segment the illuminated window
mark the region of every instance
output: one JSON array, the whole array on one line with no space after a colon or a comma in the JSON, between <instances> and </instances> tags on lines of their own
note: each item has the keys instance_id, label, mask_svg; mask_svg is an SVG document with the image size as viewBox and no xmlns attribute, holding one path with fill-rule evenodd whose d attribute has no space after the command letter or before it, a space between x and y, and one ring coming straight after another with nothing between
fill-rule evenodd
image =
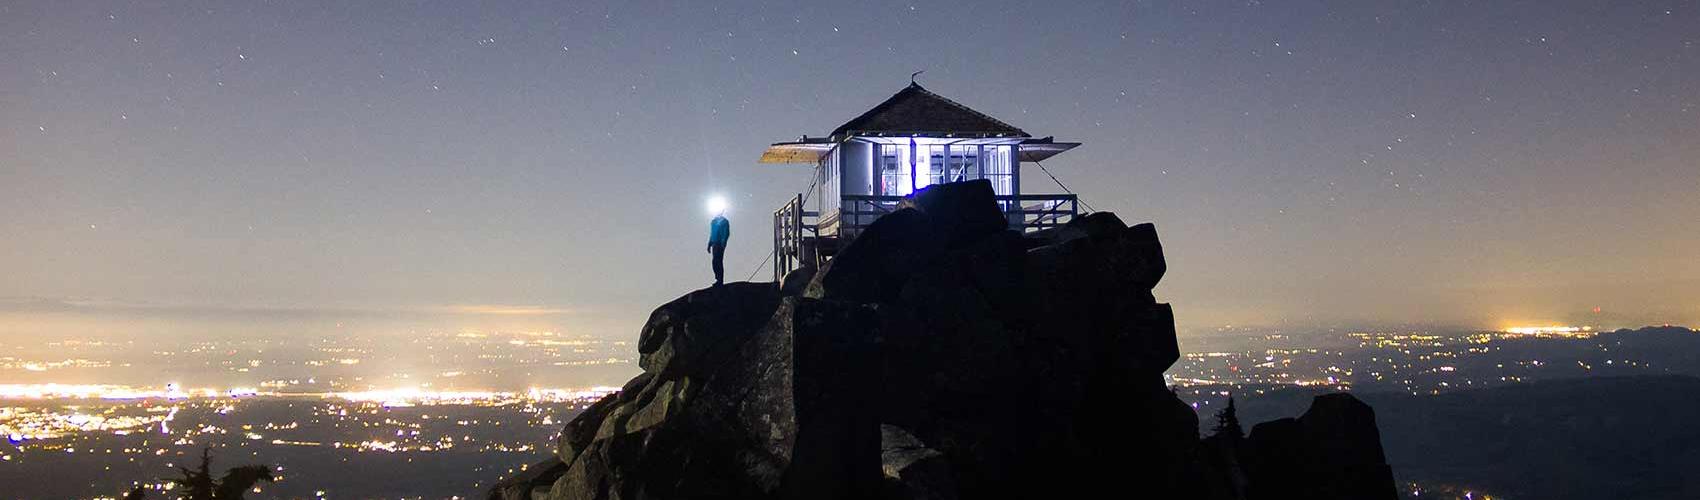
<instances>
[{"instance_id":1,"label":"illuminated window","mask_svg":"<svg viewBox=\"0 0 1700 500\"><path fill-rule=\"evenodd\" d=\"M979 166L982 148L980 145L951 145L949 149L949 156L944 173L946 179L950 182L957 182L981 178Z\"/></svg>"},{"instance_id":2,"label":"illuminated window","mask_svg":"<svg viewBox=\"0 0 1700 500\"><path fill-rule=\"evenodd\" d=\"M995 193L999 195L1010 195L1019 194L1014 192L1014 169L1012 159L1012 147L1007 145L988 145L983 147L981 154L983 159L982 163L981 178L990 180Z\"/></svg>"},{"instance_id":3,"label":"illuminated window","mask_svg":"<svg viewBox=\"0 0 1700 500\"><path fill-rule=\"evenodd\" d=\"M912 185L910 181L909 156L909 147L905 145L879 145L879 156L877 160L879 176L880 195L894 196L907 195L912 191Z\"/></svg>"},{"instance_id":4,"label":"illuminated window","mask_svg":"<svg viewBox=\"0 0 1700 500\"><path fill-rule=\"evenodd\" d=\"M842 164L840 159L841 155L840 148L835 147L827 155L823 156L818 167L820 174L820 201L823 213L835 211L839 208L840 200L840 191L839 178L841 174L839 170Z\"/></svg>"},{"instance_id":5,"label":"illuminated window","mask_svg":"<svg viewBox=\"0 0 1700 500\"><path fill-rule=\"evenodd\" d=\"M1013 147L1006 145L955 144L916 144L913 156L909 144L880 144L875 161L878 195L902 196L929 185L980 179L990 179L997 195L1014 194L1014 173L1011 159Z\"/></svg>"},{"instance_id":6,"label":"illuminated window","mask_svg":"<svg viewBox=\"0 0 1700 500\"><path fill-rule=\"evenodd\" d=\"M923 187L946 182L944 169L946 158L945 152L948 146L940 145L924 145L921 150L927 153L923 156L918 156L918 162L916 172L918 182L917 189Z\"/></svg>"}]
</instances>

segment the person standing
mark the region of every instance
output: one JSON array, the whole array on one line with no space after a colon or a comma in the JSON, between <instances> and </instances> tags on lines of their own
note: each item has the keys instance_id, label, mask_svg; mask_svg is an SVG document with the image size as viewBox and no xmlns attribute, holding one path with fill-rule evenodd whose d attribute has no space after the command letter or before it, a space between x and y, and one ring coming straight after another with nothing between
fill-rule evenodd
<instances>
[{"instance_id":1,"label":"person standing","mask_svg":"<svg viewBox=\"0 0 1700 500\"><path fill-rule=\"evenodd\" d=\"M724 267L723 262L724 253L730 237L730 222L725 216L723 209L711 220L707 250L711 255L711 264L715 280L713 285L718 286L723 284Z\"/></svg>"}]
</instances>

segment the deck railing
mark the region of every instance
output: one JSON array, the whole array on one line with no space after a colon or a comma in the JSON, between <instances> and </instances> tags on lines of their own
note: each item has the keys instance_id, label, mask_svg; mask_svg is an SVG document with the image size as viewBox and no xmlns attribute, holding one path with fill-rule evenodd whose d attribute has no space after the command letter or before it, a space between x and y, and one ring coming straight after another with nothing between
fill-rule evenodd
<instances>
[{"instance_id":1,"label":"deck railing","mask_svg":"<svg viewBox=\"0 0 1700 500\"><path fill-rule=\"evenodd\" d=\"M818 225L815 220L819 213L804 210L804 201L800 193L773 213L774 267L774 281L778 282L786 272L801 266L814 264L812 253L804 250L806 241L818 238Z\"/></svg>"},{"instance_id":2,"label":"deck railing","mask_svg":"<svg viewBox=\"0 0 1700 500\"><path fill-rule=\"evenodd\" d=\"M837 248L820 241L822 235L843 244L881 216L897 211L905 196L842 195L839 209L827 214L804 210L802 196L798 195L774 212L774 280L778 281L788 272L799 267L819 265L823 248ZM996 201L1012 227L1025 233L1065 225L1079 214L1078 198L1071 194L1043 194L1039 195L996 195Z\"/></svg>"},{"instance_id":3,"label":"deck railing","mask_svg":"<svg viewBox=\"0 0 1700 500\"><path fill-rule=\"evenodd\" d=\"M995 197L1001 210L1009 219L1011 228L1027 232L1040 230L1065 224L1078 215L1078 198L1071 194L1039 194L1035 195L1000 195ZM852 235L883 215L897 210L904 198L900 196L856 195L843 195L840 209L832 221L821 220L822 227L831 224L835 226L829 233Z\"/></svg>"},{"instance_id":4,"label":"deck railing","mask_svg":"<svg viewBox=\"0 0 1700 500\"><path fill-rule=\"evenodd\" d=\"M1000 203L1004 205L1004 212L1019 219L1014 219L1022 232L1031 232L1061 226L1071 221L1079 215L1079 207L1078 196L1071 194L1044 194L1037 195L999 196Z\"/></svg>"}]
</instances>

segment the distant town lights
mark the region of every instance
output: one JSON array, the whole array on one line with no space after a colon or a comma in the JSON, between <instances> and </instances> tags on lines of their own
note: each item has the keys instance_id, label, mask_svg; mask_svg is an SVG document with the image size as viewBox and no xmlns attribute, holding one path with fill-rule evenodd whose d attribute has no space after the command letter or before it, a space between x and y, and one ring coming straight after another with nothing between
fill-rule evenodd
<instances>
[{"instance_id":1,"label":"distant town lights","mask_svg":"<svg viewBox=\"0 0 1700 500\"><path fill-rule=\"evenodd\" d=\"M1525 335L1560 334L1571 334L1591 331L1592 327L1554 326L1525 326L1521 327L1512 327L1505 330L1506 333Z\"/></svg>"}]
</instances>

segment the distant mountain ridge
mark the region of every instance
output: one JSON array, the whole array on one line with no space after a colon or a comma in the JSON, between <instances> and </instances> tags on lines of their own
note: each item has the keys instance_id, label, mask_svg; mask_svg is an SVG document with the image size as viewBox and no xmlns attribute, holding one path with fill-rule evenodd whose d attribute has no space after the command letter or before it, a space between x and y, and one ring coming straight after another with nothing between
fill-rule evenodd
<instances>
[{"instance_id":1,"label":"distant mountain ridge","mask_svg":"<svg viewBox=\"0 0 1700 500\"><path fill-rule=\"evenodd\" d=\"M1109 212L1093 213L1054 230L1025 235L1009 230L986 180L930 186L873 224L820 269L795 271L780 284L736 283L692 292L655 310L639 337L642 374L565 425L557 443L556 456L496 485L492 499L877 499L1086 498L1112 492L1142 498L1381 500L1396 497L1392 473L1383 456L1374 410L1347 393L1319 396L1303 416L1257 424L1245 438L1199 439L1197 414L1165 386L1162 373L1179 358L1172 309L1151 294L1167 267L1152 225L1128 226Z\"/></svg>"},{"instance_id":2,"label":"distant mountain ridge","mask_svg":"<svg viewBox=\"0 0 1700 500\"><path fill-rule=\"evenodd\" d=\"M1636 329L1622 328L1608 333L1614 334L1672 335L1700 335L1700 331L1698 331L1681 326L1665 325L1658 326L1647 326Z\"/></svg>"},{"instance_id":3,"label":"distant mountain ridge","mask_svg":"<svg viewBox=\"0 0 1700 500\"><path fill-rule=\"evenodd\" d=\"M1678 326L1647 326L1634 330L1622 329L1600 334L1601 339L1615 342L1614 348L1620 354L1653 363L1661 370L1670 373L1700 376L1700 331Z\"/></svg>"}]
</instances>

